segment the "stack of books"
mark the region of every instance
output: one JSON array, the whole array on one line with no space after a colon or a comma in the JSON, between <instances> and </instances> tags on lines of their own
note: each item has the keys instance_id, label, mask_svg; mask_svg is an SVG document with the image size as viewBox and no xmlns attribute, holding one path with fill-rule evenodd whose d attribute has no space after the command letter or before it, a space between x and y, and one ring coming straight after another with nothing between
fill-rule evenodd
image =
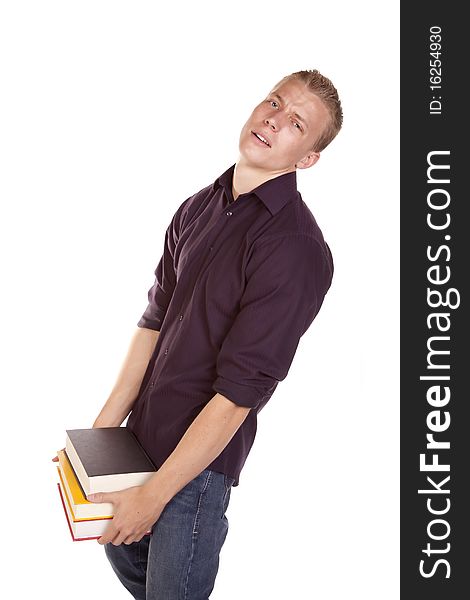
<instances>
[{"instance_id":1,"label":"stack of books","mask_svg":"<svg viewBox=\"0 0 470 600\"><path fill-rule=\"evenodd\" d=\"M91 503L85 497L91 493L119 491L134 486L142 485L155 473L156 468L135 437L127 427L100 428L67 430L65 450L59 450L57 467L59 478L57 485L61 501L73 541L96 539L102 536L113 517L113 507L111 503Z\"/></svg>"}]
</instances>

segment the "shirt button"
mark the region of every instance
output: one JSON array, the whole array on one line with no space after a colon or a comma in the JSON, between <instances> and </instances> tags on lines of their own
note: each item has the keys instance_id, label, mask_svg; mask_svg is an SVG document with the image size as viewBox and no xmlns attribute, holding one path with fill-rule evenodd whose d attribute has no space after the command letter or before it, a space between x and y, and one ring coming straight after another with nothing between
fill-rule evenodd
<instances>
[{"instance_id":1,"label":"shirt button","mask_svg":"<svg viewBox=\"0 0 470 600\"><path fill-rule=\"evenodd\" d=\"M168 348L166 348L164 352L165 355L169 354L168 353Z\"/></svg>"},{"instance_id":2,"label":"shirt button","mask_svg":"<svg viewBox=\"0 0 470 600\"><path fill-rule=\"evenodd\" d=\"M231 216L233 213L231 211L227 211L226 214L227 216Z\"/></svg>"},{"instance_id":3,"label":"shirt button","mask_svg":"<svg viewBox=\"0 0 470 600\"><path fill-rule=\"evenodd\" d=\"M212 251L213 250L213 246L210 246L209 249L209 251Z\"/></svg>"},{"instance_id":4,"label":"shirt button","mask_svg":"<svg viewBox=\"0 0 470 600\"><path fill-rule=\"evenodd\" d=\"M154 382L152 380L150 383L150 387L153 387L154 386Z\"/></svg>"},{"instance_id":5,"label":"shirt button","mask_svg":"<svg viewBox=\"0 0 470 600\"><path fill-rule=\"evenodd\" d=\"M183 317L183 315L180 315L179 318L180 321L182 321Z\"/></svg>"}]
</instances>

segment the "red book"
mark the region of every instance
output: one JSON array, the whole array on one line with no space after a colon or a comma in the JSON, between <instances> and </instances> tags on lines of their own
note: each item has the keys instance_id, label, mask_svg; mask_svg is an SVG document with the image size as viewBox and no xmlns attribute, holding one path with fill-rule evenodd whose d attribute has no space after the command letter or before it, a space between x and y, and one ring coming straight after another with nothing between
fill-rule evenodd
<instances>
[{"instance_id":1,"label":"red book","mask_svg":"<svg viewBox=\"0 0 470 600\"><path fill-rule=\"evenodd\" d=\"M70 509L65 492L63 491L60 483L57 483L58 488L62 504L73 541L79 541L97 539L102 536L106 529L112 519L98 519L74 520L73 516Z\"/></svg>"}]
</instances>

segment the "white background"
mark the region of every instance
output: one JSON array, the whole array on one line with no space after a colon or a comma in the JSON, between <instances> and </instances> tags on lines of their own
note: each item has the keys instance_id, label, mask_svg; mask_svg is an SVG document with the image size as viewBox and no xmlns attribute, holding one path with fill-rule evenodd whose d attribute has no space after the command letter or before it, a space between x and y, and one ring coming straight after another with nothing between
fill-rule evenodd
<instances>
[{"instance_id":1,"label":"white background","mask_svg":"<svg viewBox=\"0 0 470 600\"><path fill-rule=\"evenodd\" d=\"M332 79L340 93L344 110L344 129L313 168L298 173L298 188L320 225L335 257L335 277L320 314L301 341L288 375L259 417L258 434L227 513L230 526L212 599L398 599L398 493L398 305L399 211L398 182L398 3L297 1L189 2L56 1L26 2L4 2L0 11L1 109L1 328L3 423L1 441L2 471L2 537L7 551L4 580L16 588L11 597L86 598L128 598L96 541L72 543L59 502L52 458L65 441L65 429L90 427L113 385L136 324L146 306L167 225L182 201L213 180L237 160L239 131L253 108L283 75L301 69L316 68Z\"/></svg>"}]
</instances>

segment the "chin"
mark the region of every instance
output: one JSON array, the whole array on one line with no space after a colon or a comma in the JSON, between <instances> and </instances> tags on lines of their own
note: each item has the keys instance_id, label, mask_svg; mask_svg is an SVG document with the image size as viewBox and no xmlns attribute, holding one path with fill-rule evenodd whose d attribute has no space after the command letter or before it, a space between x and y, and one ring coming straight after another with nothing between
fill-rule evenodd
<instances>
[{"instance_id":1,"label":"chin","mask_svg":"<svg viewBox=\"0 0 470 600\"><path fill-rule=\"evenodd\" d=\"M272 168L268 161L267 162L265 158L263 161L263 157L257 156L253 153L241 152L240 155L243 160L243 163L248 166L260 169L267 170L271 170Z\"/></svg>"},{"instance_id":2,"label":"chin","mask_svg":"<svg viewBox=\"0 0 470 600\"><path fill-rule=\"evenodd\" d=\"M246 142L239 144L239 150L240 156L246 164L247 164L261 168L268 168L269 162L271 157L267 156L266 152L255 147Z\"/></svg>"}]
</instances>

